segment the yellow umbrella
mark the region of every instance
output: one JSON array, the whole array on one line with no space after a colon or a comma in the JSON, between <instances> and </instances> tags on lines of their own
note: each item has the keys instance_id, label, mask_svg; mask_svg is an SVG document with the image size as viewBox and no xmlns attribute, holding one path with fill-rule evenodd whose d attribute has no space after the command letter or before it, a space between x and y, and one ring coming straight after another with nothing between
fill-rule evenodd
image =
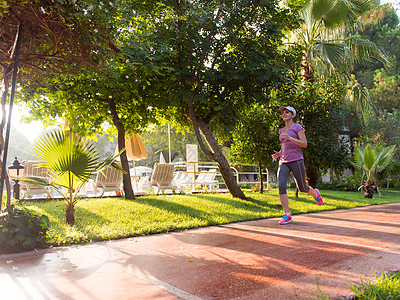
<instances>
[{"instance_id":1,"label":"yellow umbrella","mask_svg":"<svg viewBox=\"0 0 400 300\"><path fill-rule=\"evenodd\" d=\"M137 160L147 158L148 154L146 149L145 148L143 143L140 138L138 134L134 133L133 132L129 139L126 139L125 141L126 155L127 153L128 160Z\"/></svg>"},{"instance_id":2,"label":"yellow umbrella","mask_svg":"<svg viewBox=\"0 0 400 300\"><path fill-rule=\"evenodd\" d=\"M125 139L125 148L128 161L129 160L133 160L133 161L142 159L147 158L148 154L146 149L138 134L134 133L132 133L129 138ZM118 147L117 145L116 152L117 153L119 153Z\"/></svg>"},{"instance_id":3,"label":"yellow umbrella","mask_svg":"<svg viewBox=\"0 0 400 300\"><path fill-rule=\"evenodd\" d=\"M138 134L134 133L132 133L129 138L125 140L125 147L128 160L133 160L134 166L134 175L136 179L136 174L135 161L138 160L143 159L148 157L148 154L146 149ZM119 153L118 149L118 145L117 148L117 153Z\"/></svg>"}]
</instances>

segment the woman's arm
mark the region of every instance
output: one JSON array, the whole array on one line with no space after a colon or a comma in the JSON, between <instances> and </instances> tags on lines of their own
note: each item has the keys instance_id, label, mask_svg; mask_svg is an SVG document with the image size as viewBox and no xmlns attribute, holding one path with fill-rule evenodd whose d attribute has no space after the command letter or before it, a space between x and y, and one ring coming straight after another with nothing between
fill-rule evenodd
<instances>
[{"instance_id":1,"label":"woman's arm","mask_svg":"<svg viewBox=\"0 0 400 300\"><path fill-rule=\"evenodd\" d=\"M299 139L294 138L290 136L289 136L287 132L283 132L280 136L281 137L288 140L292 142L300 147L305 148L307 147L307 141L304 129L303 129L298 132Z\"/></svg>"}]
</instances>

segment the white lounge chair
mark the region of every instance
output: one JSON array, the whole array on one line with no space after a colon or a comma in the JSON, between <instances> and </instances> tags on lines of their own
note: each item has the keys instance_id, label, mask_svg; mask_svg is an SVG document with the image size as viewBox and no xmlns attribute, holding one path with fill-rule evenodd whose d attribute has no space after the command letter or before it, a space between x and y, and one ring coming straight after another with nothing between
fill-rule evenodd
<instances>
[{"instance_id":1,"label":"white lounge chair","mask_svg":"<svg viewBox=\"0 0 400 300\"><path fill-rule=\"evenodd\" d=\"M193 184L193 175L185 172L179 172L175 174L172 181L172 185L177 188L184 188L187 184L188 182L192 182Z\"/></svg>"},{"instance_id":2,"label":"white lounge chair","mask_svg":"<svg viewBox=\"0 0 400 300\"><path fill-rule=\"evenodd\" d=\"M21 181L20 186L21 198L23 199L27 197L31 197L35 195L39 195L46 194L46 196L50 198L54 197L54 188L50 186L41 186L35 185ZM39 166L37 162L29 161L24 161L21 163L25 168L20 171L21 177L28 176L32 176L46 178L50 178L50 170L44 167Z\"/></svg>"},{"instance_id":3,"label":"white lounge chair","mask_svg":"<svg viewBox=\"0 0 400 300\"><path fill-rule=\"evenodd\" d=\"M123 188L122 179L123 175L122 172L111 166L108 166L101 171L103 172L98 172L94 181L93 186L93 190L94 196L97 196L100 191L100 197L104 195L105 192L115 192L117 196L118 194L123 195Z\"/></svg>"},{"instance_id":4,"label":"white lounge chair","mask_svg":"<svg viewBox=\"0 0 400 300\"><path fill-rule=\"evenodd\" d=\"M203 181L204 182L197 182L203 185L206 185L211 190L220 188L217 180L215 180L215 178L217 174L217 170L213 169L210 169L205 175Z\"/></svg>"},{"instance_id":5,"label":"white lounge chair","mask_svg":"<svg viewBox=\"0 0 400 300\"><path fill-rule=\"evenodd\" d=\"M179 187L181 188L185 188L189 186L191 186L193 190L196 187L203 186L207 186L209 190L217 189L219 188L218 181L215 180L216 174L217 174L217 170L213 169L208 170L210 171L204 171L200 173L197 177L195 181L193 181L193 177L189 176L179 181Z\"/></svg>"},{"instance_id":6,"label":"white lounge chair","mask_svg":"<svg viewBox=\"0 0 400 300\"><path fill-rule=\"evenodd\" d=\"M135 195L145 194L149 190L152 188L149 178L149 176L144 176L137 181L133 181L132 183L132 187L134 191Z\"/></svg>"},{"instance_id":7,"label":"white lounge chair","mask_svg":"<svg viewBox=\"0 0 400 300\"><path fill-rule=\"evenodd\" d=\"M173 189L172 180L173 179L174 165L172 164L155 164L154 166L152 175L151 180L151 185L156 192L157 195L161 190L164 190L168 188Z\"/></svg>"}]
</instances>

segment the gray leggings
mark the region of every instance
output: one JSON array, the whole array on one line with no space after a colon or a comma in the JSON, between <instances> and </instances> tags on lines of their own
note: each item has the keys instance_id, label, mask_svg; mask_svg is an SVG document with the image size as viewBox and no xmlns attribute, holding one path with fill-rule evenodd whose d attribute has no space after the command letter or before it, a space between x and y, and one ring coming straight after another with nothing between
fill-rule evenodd
<instances>
[{"instance_id":1,"label":"gray leggings","mask_svg":"<svg viewBox=\"0 0 400 300\"><path fill-rule=\"evenodd\" d=\"M310 187L306 185L305 174L305 169L304 160L300 160L291 162L288 163L284 163L279 166L278 173L279 190L279 194L286 194L288 179L291 172L292 172L295 178L298 189L302 192L307 193L310 189Z\"/></svg>"}]
</instances>

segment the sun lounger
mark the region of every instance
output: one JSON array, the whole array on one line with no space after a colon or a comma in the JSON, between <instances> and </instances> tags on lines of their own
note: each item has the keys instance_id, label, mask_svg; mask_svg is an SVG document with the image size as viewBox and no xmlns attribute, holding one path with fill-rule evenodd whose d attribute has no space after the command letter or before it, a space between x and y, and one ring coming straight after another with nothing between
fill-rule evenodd
<instances>
[{"instance_id":1,"label":"sun lounger","mask_svg":"<svg viewBox=\"0 0 400 300\"><path fill-rule=\"evenodd\" d=\"M164 190L168 188L173 189L172 180L173 179L174 165L172 164L155 164L152 175L151 180L151 185L154 189L157 195L160 191Z\"/></svg>"}]
</instances>

